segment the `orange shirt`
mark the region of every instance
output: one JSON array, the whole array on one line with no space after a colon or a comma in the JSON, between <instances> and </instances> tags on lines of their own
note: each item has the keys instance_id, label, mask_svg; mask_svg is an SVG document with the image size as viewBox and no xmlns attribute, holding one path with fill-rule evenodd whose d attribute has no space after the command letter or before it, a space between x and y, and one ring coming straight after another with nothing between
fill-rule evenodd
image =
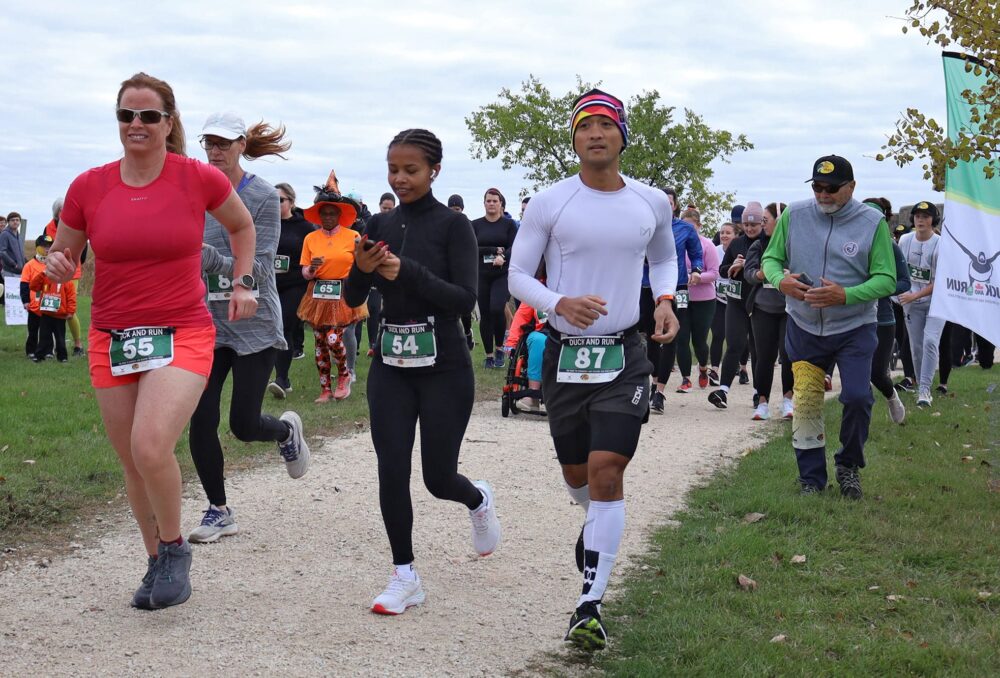
<instances>
[{"instance_id":1,"label":"orange shirt","mask_svg":"<svg viewBox=\"0 0 1000 678\"><path fill-rule=\"evenodd\" d=\"M22 270L21 277L21 282L29 284L29 288L34 277L37 273L44 272L45 268L45 264L33 257L27 261ZM37 315L40 315L39 304L40 294L33 292L29 292L29 304L28 311Z\"/></svg>"},{"instance_id":2,"label":"orange shirt","mask_svg":"<svg viewBox=\"0 0 1000 678\"><path fill-rule=\"evenodd\" d=\"M55 312L42 311L47 315L51 315L58 318L67 318L76 313L76 296L75 285L69 284L59 284L51 281L45 274L44 269L35 273L29 284L29 289L40 296L54 295L60 297L59 311ZM40 305L40 300L32 302Z\"/></svg>"},{"instance_id":3,"label":"orange shirt","mask_svg":"<svg viewBox=\"0 0 1000 678\"><path fill-rule=\"evenodd\" d=\"M324 263L317 269L315 279L332 280L343 279L347 277L354 262L355 239L360 236L355 230L339 227L331 236L321 228L307 235L303 242L300 265L309 266L312 259L316 257L324 257Z\"/></svg>"},{"instance_id":4,"label":"orange shirt","mask_svg":"<svg viewBox=\"0 0 1000 678\"><path fill-rule=\"evenodd\" d=\"M53 218L46 226L44 232L46 234L54 241L56 237L58 225ZM82 275L82 264L78 264L76 271L73 276L73 280L79 280Z\"/></svg>"}]
</instances>

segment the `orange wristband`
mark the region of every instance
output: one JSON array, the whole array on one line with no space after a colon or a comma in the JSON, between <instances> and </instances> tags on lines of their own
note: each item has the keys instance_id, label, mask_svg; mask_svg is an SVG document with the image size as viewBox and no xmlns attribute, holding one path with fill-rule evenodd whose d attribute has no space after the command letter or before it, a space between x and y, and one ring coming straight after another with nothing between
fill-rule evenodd
<instances>
[{"instance_id":1,"label":"orange wristband","mask_svg":"<svg viewBox=\"0 0 1000 678\"><path fill-rule=\"evenodd\" d=\"M666 300L672 301L674 300L674 296L673 295L665 294L657 298L657 304L661 301Z\"/></svg>"}]
</instances>

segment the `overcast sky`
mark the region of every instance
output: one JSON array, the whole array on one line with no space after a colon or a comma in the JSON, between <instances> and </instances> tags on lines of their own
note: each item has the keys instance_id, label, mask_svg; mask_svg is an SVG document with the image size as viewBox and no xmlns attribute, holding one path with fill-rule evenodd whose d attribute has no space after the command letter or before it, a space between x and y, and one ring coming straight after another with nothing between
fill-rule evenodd
<instances>
[{"instance_id":1,"label":"overcast sky","mask_svg":"<svg viewBox=\"0 0 1000 678\"><path fill-rule=\"evenodd\" d=\"M33 237L50 218L50 205L83 170L120 158L121 150L113 112L118 84L140 69L170 82L175 91L192 156L205 159L196 137L208 113L235 110L249 123L260 119L286 124L293 146L286 160L259 160L245 166L270 182L288 181L297 189L300 203L311 204L312 190L335 167L344 190L357 190L371 206L386 189L384 153L387 142L402 128L427 126L442 139L446 157L434 192L443 202L451 192L464 195L470 218L482 215L481 195L488 186L498 186L513 204L526 182L520 172L471 159L464 117L494 100L502 87L516 88L533 73L559 95L572 88L577 74L624 99L644 90L658 89L664 104L694 109L713 127L746 134L756 148L715 166L714 189L735 191L739 201L790 201L812 195L803 184L816 157L835 152L853 161L860 196L883 195L899 206L932 195L917 166L904 169L873 159L902 110L914 105L944 123L943 77L939 50L915 34L903 35L901 16L909 1L719 0L715 2L514 0L473 12L486 3L442 2L169 2L35 1L5 0L0 18L0 84L0 212L21 211Z\"/></svg>"}]
</instances>

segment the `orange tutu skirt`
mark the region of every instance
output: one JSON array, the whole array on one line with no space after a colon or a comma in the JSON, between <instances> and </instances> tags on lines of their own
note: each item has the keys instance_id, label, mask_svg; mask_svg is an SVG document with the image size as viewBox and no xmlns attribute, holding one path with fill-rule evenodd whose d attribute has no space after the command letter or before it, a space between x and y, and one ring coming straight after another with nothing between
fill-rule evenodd
<instances>
[{"instance_id":1,"label":"orange tutu skirt","mask_svg":"<svg viewBox=\"0 0 1000 678\"><path fill-rule=\"evenodd\" d=\"M297 317L315 327L344 327L367 318L369 314L366 303L353 309L342 300L317 299L313 297L313 289L316 281L310 281L306 292L303 296L297 311Z\"/></svg>"}]
</instances>

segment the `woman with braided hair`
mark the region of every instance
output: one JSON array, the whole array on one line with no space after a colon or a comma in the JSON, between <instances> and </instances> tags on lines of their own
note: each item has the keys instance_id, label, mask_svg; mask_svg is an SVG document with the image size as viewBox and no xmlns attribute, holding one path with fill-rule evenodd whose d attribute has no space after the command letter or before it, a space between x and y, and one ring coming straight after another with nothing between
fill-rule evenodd
<instances>
[{"instance_id":1,"label":"woman with braided hair","mask_svg":"<svg viewBox=\"0 0 1000 678\"><path fill-rule=\"evenodd\" d=\"M378 461L380 506L392 553L394 572L385 591L374 600L371 608L374 613L396 615L426 599L414 566L412 535L413 514L410 493L411 460L417 421L420 425L423 480L434 497L464 504L471 518L473 547L480 556L490 555L499 545L501 535L491 487L486 481L472 482L457 471L459 452L474 402L474 377L470 353L459 317L472 311L477 299L477 241L467 217L436 201L430 186L441 170L442 148L437 136L424 129L410 129L399 133L388 145L388 182L400 200L399 208L373 216L354 249L354 261L345 288L345 299L350 306L362 306L373 284L383 295L382 319L367 384L372 439Z\"/></svg>"}]
</instances>

